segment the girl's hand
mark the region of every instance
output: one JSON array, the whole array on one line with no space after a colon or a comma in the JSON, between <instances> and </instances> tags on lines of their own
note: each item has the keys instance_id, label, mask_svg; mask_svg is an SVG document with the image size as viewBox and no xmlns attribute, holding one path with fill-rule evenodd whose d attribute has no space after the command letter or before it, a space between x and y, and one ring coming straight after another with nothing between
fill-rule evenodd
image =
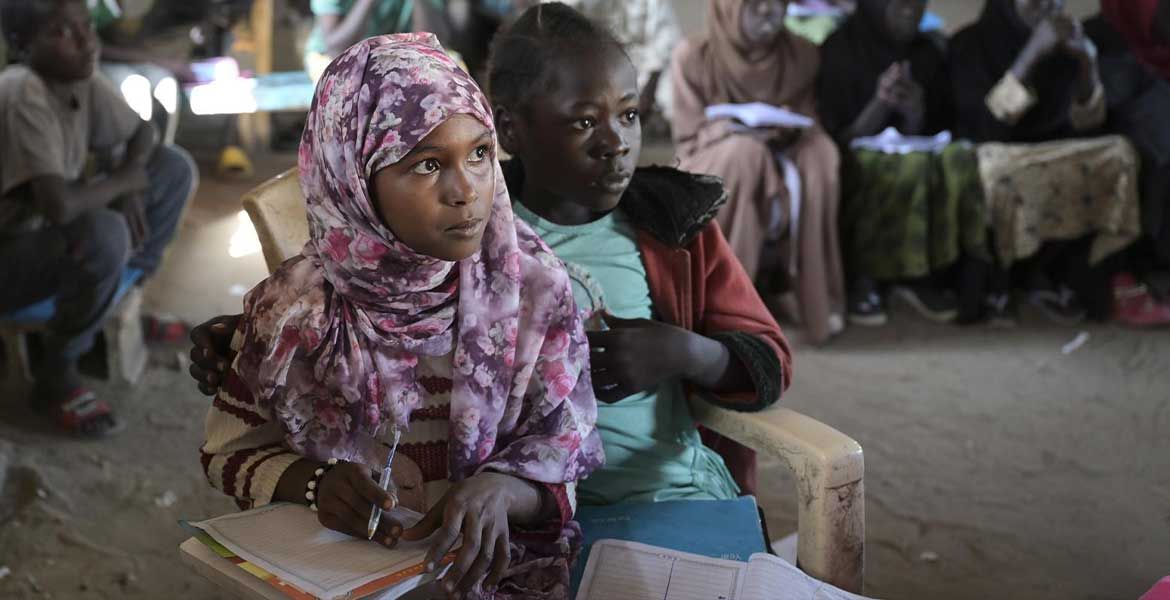
<instances>
[{"instance_id":1,"label":"girl's hand","mask_svg":"<svg viewBox=\"0 0 1170 600\"><path fill-rule=\"evenodd\" d=\"M319 522L325 527L361 539L366 539L369 519L374 504L380 505L384 511L389 511L398 504L395 488L385 492L377 484L370 469L357 463L340 462L328 471L322 478L316 492L317 513ZM401 525L384 513L372 540L393 549L403 532Z\"/></svg>"},{"instance_id":2,"label":"girl's hand","mask_svg":"<svg viewBox=\"0 0 1170 600\"><path fill-rule=\"evenodd\" d=\"M605 313L604 320L609 330L587 332L591 353L592 379L597 399L611 404L635 393L652 389L666 380L687 373L690 362L693 334L687 330L664 323L646 319L621 319Z\"/></svg>"},{"instance_id":3,"label":"girl's hand","mask_svg":"<svg viewBox=\"0 0 1170 600\"><path fill-rule=\"evenodd\" d=\"M192 329L190 336L193 345L189 355L191 363L189 370L190 374L196 381L201 392L208 396L214 396L222 383L227 370L234 359L231 342L242 315L229 315L216 317Z\"/></svg>"},{"instance_id":4,"label":"girl's hand","mask_svg":"<svg viewBox=\"0 0 1170 600\"><path fill-rule=\"evenodd\" d=\"M509 564L509 521L514 520L521 523L535 521L541 508L541 492L533 483L508 475L486 472L454 484L440 501L432 507L420 522L402 534L402 539L413 541L424 539L437 531L438 535L428 551L426 562L428 572L433 571L458 540L463 540L454 563L441 582L442 589L451 597L458 598L483 582L484 588L489 590L497 586Z\"/></svg>"}]
</instances>

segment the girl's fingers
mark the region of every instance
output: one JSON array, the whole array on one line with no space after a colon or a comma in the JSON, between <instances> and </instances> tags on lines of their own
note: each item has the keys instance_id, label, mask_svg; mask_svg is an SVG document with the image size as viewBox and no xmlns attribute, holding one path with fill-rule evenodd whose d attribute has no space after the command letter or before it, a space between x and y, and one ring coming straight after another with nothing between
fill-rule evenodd
<instances>
[{"instance_id":1,"label":"girl's fingers","mask_svg":"<svg viewBox=\"0 0 1170 600\"><path fill-rule=\"evenodd\" d=\"M319 520L321 524L330 529L341 532L356 538L365 538L366 521L362 518L347 505L339 500L335 500L323 506L319 501L318 508Z\"/></svg>"},{"instance_id":2,"label":"girl's fingers","mask_svg":"<svg viewBox=\"0 0 1170 600\"><path fill-rule=\"evenodd\" d=\"M508 531L505 529L496 539L496 545L493 558L487 577L483 583L489 592L493 592L495 588L499 585L510 562L510 540Z\"/></svg>"},{"instance_id":3,"label":"girl's fingers","mask_svg":"<svg viewBox=\"0 0 1170 600\"><path fill-rule=\"evenodd\" d=\"M504 577L504 573L508 571L508 567L511 563L511 536L507 529L504 529L502 535L496 539L496 548L495 557L491 562L491 567L488 573L488 578L483 580L483 585L487 587L491 592L495 592L496 587L500 586L500 582Z\"/></svg>"},{"instance_id":4,"label":"girl's fingers","mask_svg":"<svg viewBox=\"0 0 1170 600\"><path fill-rule=\"evenodd\" d=\"M324 489L330 500L335 500L347 507L360 517L366 519L367 523L372 510L371 503L363 498L353 489L349 480L343 480L345 484L339 485L335 484Z\"/></svg>"},{"instance_id":5,"label":"girl's fingers","mask_svg":"<svg viewBox=\"0 0 1170 600\"><path fill-rule=\"evenodd\" d=\"M480 549L475 560L465 574L458 589L463 592L467 592L471 590L484 580L491 566L495 561L495 556L498 546L499 531L497 531L498 525L493 523L485 526L481 541Z\"/></svg>"},{"instance_id":6,"label":"girl's fingers","mask_svg":"<svg viewBox=\"0 0 1170 600\"><path fill-rule=\"evenodd\" d=\"M477 580L470 581L471 569L478 560L481 553L481 542L483 538L483 529L478 522L478 518L468 513L464 519L462 530L462 545L452 566L443 579L444 590L449 594L457 591L464 592L468 591Z\"/></svg>"},{"instance_id":7,"label":"girl's fingers","mask_svg":"<svg viewBox=\"0 0 1170 600\"><path fill-rule=\"evenodd\" d=\"M463 507L452 507L454 511L444 511L444 518L442 526L438 529L435 540L427 553L426 566L428 572L433 571L458 540L461 534L465 511Z\"/></svg>"},{"instance_id":8,"label":"girl's fingers","mask_svg":"<svg viewBox=\"0 0 1170 600\"><path fill-rule=\"evenodd\" d=\"M380 488L371 477L369 471L364 469L360 470L350 470L348 474L353 489L367 504L367 515L373 505L378 505L384 510L392 510L397 502L396 497L389 492Z\"/></svg>"},{"instance_id":9,"label":"girl's fingers","mask_svg":"<svg viewBox=\"0 0 1170 600\"><path fill-rule=\"evenodd\" d=\"M402 538L408 541L418 541L427 538L439 528L443 522L443 517L447 500L446 496L430 508L421 520L412 527L403 532Z\"/></svg>"},{"instance_id":10,"label":"girl's fingers","mask_svg":"<svg viewBox=\"0 0 1170 600\"><path fill-rule=\"evenodd\" d=\"M374 538L375 541L389 548L394 548L397 544L402 535L404 529L400 523L393 519L383 515Z\"/></svg>"}]
</instances>

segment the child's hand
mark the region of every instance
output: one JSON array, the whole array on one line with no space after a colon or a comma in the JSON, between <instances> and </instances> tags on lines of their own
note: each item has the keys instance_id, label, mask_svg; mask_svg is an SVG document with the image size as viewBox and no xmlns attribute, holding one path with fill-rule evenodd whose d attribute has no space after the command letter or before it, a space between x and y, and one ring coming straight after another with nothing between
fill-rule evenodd
<instances>
[{"instance_id":1,"label":"child's hand","mask_svg":"<svg viewBox=\"0 0 1170 600\"><path fill-rule=\"evenodd\" d=\"M899 113L909 121L919 121L925 112L925 90L914 80L909 62L895 62L884 72L879 82L876 97L890 109Z\"/></svg>"},{"instance_id":2,"label":"child's hand","mask_svg":"<svg viewBox=\"0 0 1170 600\"><path fill-rule=\"evenodd\" d=\"M514 519L520 522L534 521L541 507L540 491L532 483L509 475L485 472L456 483L419 523L402 533L402 540L422 540L437 531L438 535L428 553L426 560L428 571L435 569L457 541L462 540L462 545L451 568L442 579L442 589L457 599L483 582L484 587L490 589L498 585L509 563L509 520Z\"/></svg>"},{"instance_id":3,"label":"child's hand","mask_svg":"<svg viewBox=\"0 0 1170 600\"><path fill-rule=\"evenodd\" d=\"M136 250L140 250L150 235L150 227L145 208L145 197L140 193L135 193L121 198L117 207L126 220L130 232L132 247Z\"/></svg>"},{"instance_id":4,"label":"child's hand","mask_svg":"<svg viewBox=\"0 0 1170 600\"><path fill-rule=\"evenodd\" d=\"M688 370L692 334L687 330L664 323L646 319L622 319L606 314L605 321L610 330L586 332L590 342L593 388L598 399L607 403L613 403L635 393L652 389L665 380L684 374Z\"/></svg>"},{"instance_id":5,"label":"child's hand","mask_svg":"<svg viewBox=\"0 0 1170 600\"><path fill-rule=\"evenodd\" d=\"M316 491L316 499L318 520L324 527L366 540L368 523L374 503L380 505L385 512L393 509L398 502L395 490L385 491L378 486L369 468L357 463L340 462L323 476ZM394 548L403 532L402 526L384 513L372 541Z\"/></svg>"},{"instance_id":6,"label":"child's hand","mask_svg":"<svg viewBox=\"0 0 1170 600\"><path fill-rule=\"evenodd\" d=\"M206 395L213 396L217 393L228 367L234 359L231 342L242 315L230 315L216 317L195 327L189 336L193 344L189 355L191 362L189 373L196 381L201 392Z\"/></svg>"}]
</instances>

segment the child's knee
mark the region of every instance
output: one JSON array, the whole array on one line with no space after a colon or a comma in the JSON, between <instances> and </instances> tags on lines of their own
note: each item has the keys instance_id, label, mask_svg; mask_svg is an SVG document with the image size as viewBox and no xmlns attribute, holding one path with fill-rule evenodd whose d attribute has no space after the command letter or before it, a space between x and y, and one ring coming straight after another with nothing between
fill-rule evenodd
<instances>
[{"instance_id":1,"label":"child's knee","mask_svg":"<svg viewBox=\"0 0 1170 600\"><path fill-rule=\"evenodd\" d=\"M71 255L83 272L95 278L100 279L119 273L128 261L132 251L131 236L125 219L120 213L107 209L100 209L88 212L78 217L69 225L70 247Z\"/></svg>"},{"instance_id":2,"label":"child's knee","mask_svg":"<svg viewBox=\"0 0 1170 600\"><path fill-rule=\"evenodd\" d=\"M152 184L165 186L165 193L169 196L172 192L177 196L181 197L184 201L191 195L197 182L198 171L194 161L188 152L176 146L159 146L152 157L148 168L151 173ZM179 191L183 192L180 196Z\"/></svg>"}]
</instances>

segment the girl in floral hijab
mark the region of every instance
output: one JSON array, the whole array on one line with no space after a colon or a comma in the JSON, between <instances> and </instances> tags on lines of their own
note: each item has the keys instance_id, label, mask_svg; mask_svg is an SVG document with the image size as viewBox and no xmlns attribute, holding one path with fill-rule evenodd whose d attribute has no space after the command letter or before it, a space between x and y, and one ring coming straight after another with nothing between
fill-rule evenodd
<instances>
[{"instance_id":1,"label":"girl in floral hijab","mask_svg":"<svg viewBox=\"0 0 1170 600\"><path fill-rule=\"evenodd\" d=\"M235 345L240 351L209 414L203 460L210 481L248 507L276 500L312 503L326 527L363 537L371 506L410 505L428 513L415 527L386 521L372 539L388 545L438 532L428 559L431 567L461 539L463 545L442 584L448 593L477 595L499 587L495 597L555 598L568 597L567 564L575 541L573 485L603 463L588 363L588 348L566 274L545 244L513 215L495 152L495 132L488 103L472 79L455 65L430 34L405 34L368 39L351 48L329 65L319 85L299 151L300 182L306 201L311 238L303 250L248 294ZM370 477L386 460L388 443L403 436L392 468L398 492L383 493ZM524 545L508 534L522 528Z\"/></svg>"}]
</instances>

